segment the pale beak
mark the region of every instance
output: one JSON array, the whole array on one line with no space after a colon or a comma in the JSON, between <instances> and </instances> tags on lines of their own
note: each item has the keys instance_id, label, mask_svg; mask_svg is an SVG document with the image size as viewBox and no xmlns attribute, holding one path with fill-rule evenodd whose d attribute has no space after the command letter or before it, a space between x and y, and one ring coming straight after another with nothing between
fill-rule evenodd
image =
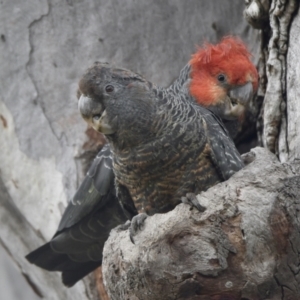
<instances>
[{"instance_id":1,"label":"pale beak","mask_svg":"<svg viewBox=\"0 0 300 300\"><path fill-rule=\"evenodd\" d=\"M242 103L238 102L237 102L233 104L232 99L227 96L227 98L225 102L224 102L222 118L228 120L235 120L237 119L244 114L245 110L245 106Z\"/></svg>"},{"instance_id":2,"label":"pale beak","mask_svg":"<svg viewBox=\"0 0 300 300\"><path fill-rule=\"evenodd\" d=\"M105 109L101 116L99 115L95 115L93 118L92 123L92 127L96 130L106 135L109 135L115 133L115 129L110 125L106 110ZM115 122L115 119L114 120Z\"/></svg>"},{"instance_id":3,"label":"pale beak","mask_svg":"<svg viewBox=\"0 0 300 300\"><path fill-rule=\"evenodd\" d=\"M81 114L85 121L91 125L95 130L104 134L107 135L113 134L115 131L111 125L110 125L108 116L106 111L100 103L87 96L81 95L81 96L78 102L78 107Z\"/></svg>"},{"instance_id":4,"label":"pale beak","mask_svg":"<svg viewBox=\"0 0 300 300\"><path fill-rule=\"evenodd\" d=\"M237 103L239 103L245 105L252 99L253 95L253 86L251 82L248 82L247 84L234 88L229 91L229 97L234 101Z\"/></svg>"},{"instance_id":5,"label":"pale beak","mask_svg":"<svg viewBox=\"0 0 300 300\"><path fill-rule=\"evenodd\" d=\"M253 86L251 82L248 82L247 84L240 86L234 88L229 91L226 101L224 103L224 109L223 118L229 120L233 120L238 118L245 113L247 103L252 99L253 95Z\"/></svg>"}]
</instances>

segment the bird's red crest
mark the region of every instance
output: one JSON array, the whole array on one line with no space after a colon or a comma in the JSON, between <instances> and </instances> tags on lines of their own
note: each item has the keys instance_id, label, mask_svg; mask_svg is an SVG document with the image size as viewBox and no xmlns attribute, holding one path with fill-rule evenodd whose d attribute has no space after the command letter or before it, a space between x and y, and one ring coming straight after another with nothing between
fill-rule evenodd
<instances>
[{"instance_id":1,"label":"bird's red crest","mask_svg":"<svg viewBox=\"0 0 300 300\"><path fill-rule=\"evenodd\" d=\"M200 104L205 106L214 105L226 94L226 90L225 90L219 86L216 78L219 74L225 74L230 85L242 85L249 81L253 83L253 88L256 92L258 84L258 74L256 69L250 59L251 55L242 41L234 37L229 36L222 39L220 43L213 45L207 43L194 54L192 56L190 63L192 70L191 77L190 92Z\"/></svg>"},{"instance_id":2,"label":"bird's red crest","mask_svg":"<svg viewBox=\"0 0 300 300\"><path fill-rule=\"evenodd\" d=\"M222 39L222 41L216 45L205 43L204 47L199 49L196 53L192 55L192 59L190 61L191 65L199 63L204 64L208 64L212 62L212 59L218 61L224 59L230 59L237 55L241 55L250 59L251 55L242 41L234 37L229 36Z\"/></svg>"}]
</instances>

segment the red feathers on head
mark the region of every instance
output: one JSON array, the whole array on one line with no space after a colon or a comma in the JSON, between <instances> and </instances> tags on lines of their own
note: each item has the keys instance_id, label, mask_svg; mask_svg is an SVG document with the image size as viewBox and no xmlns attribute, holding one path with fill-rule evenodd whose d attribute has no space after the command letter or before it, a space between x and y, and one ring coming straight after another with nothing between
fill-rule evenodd
<instances>
[{"instance_id":1,"label":"red feathers on head","mask_svg":"<svg viewBox=\"0 0 300 300\"><path fill-rule=\"evenodd\" d=\"M227 90L218 83L217 76L221 74L225 75L227 80L228 85L233 86L243 85L248 82L252 82L254 91L256 91L258 84L258 74L256 69L250 59L251 55L242 41L234 37L229 36L222 39L222 41L216 45L209 44L207 43L194 54L192 56L190 63L192 67L190 90L191 93L200 104L207 106L216 104L223 99L227 93Z\"/></svg>"},{"instance_id":2,"label":"red feathers on head","mask_svg":"<svg viewBox=\"0 0 300 300\"><path fill-rule=\"evenodd\" d=\"M237 55L246 57L250 60L251 55L242 41L234 37L229 36L223 38L221 42L216 45L205 43L204 47L199 49L196 53L192 55L192 59L190 61L191 65L199 63L202 64L208 64L215 61L215 62L219 61L223 59L227 59L231 60L233 58Z\"/></svg>"}]
</instances>

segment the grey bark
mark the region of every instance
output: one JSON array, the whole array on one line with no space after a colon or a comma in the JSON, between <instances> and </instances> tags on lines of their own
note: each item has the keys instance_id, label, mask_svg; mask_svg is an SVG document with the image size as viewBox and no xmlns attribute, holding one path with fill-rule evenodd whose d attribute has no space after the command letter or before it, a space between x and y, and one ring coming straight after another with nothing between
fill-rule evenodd
<instances>
[{"instance_id":1,"label":"grey bark","mask_svg":"<svg viewBox=\"0 0 300 300\"><path fill-rule=\"evenodd\" d=\"M39 292L46 299L97 299L93 276L67 291L60 282L60 275L56 273L51 274L27 263L24 258L27 253L51 238L57 228L62 212L84 176L84 171L89 159L103 141L100 136L88 129L78 113L76 99L77 80L85 69L96 60L108 61L140 73L158 85L166 86L174 79L189 59L191 54L204 40L215 42L225 35L230 33L240 36L249 46L250 50L256 54L258 42L257 33L242 19L243 2L239 0L207 1L192 0L188 1L172 0L162 1L132 0L116 1L94 0L90 1L74 0L59 1L55 0L2 0L0 5L0 175L2 182L0 193L0 233L1 243L19 270ZM13 278L11 286L7 285L5 289L15 289L18 284L18 279ZM23 300L27 297L24 289ZM2 268L2 272L10 273Z\"/></svg>"},{"instance_id":2,"label":"grey bark","mask_svg":"<svg viewBox=\"0 0 300 300\"><path fill-rule=\"evenodd\" d=\"M299 140L298 127L299 111L297 103L296 94L299 87L295 83L297 76L296 72L297 68L299 51L299 41L297 28L299 28L299 1L295 0L246 0L247 6L244 12L246 19L256 28L261 29L260 86L260 93L264 98L263 108L261 112L260 136L262 145L278 155L281 161L293 160L299 156Z\"/></svg>"}]
</instances>

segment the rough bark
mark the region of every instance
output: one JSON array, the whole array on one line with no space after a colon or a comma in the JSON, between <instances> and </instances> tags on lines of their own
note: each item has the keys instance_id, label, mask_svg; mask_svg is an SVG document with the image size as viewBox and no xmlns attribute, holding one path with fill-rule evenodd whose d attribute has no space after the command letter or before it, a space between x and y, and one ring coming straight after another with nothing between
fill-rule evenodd
<instances>
[{"instance_id":1,"label":"rough bark","mask_svg":"<svg viewBox=\"0 0 300 300\"><path fill-rule=\"evenodd\" d=\"M286 113L287 119L287 125L281 137L283 141L287 146L288 155L288 159L292 161L300 158L300 123L300 110L299 101L300 89L299 80L300 76L299 72L300 68L300 63L299 59L300 53L300 38L299 34L300 26L300 13L298 12L295 16L291 24L289 35L289 43L287 57L287 74L286 85L287 95L286 93L287 101Z\"/></svg>"},{"instance_id":2,"label":"rough bark","mask_svg":"<svg viewBox=\"0 0 300 300\"><path fill-rule=\"evenodd\" d=\"M296 31L299 26L299 0L246 0L247 5L244 14L249 23L256 28L261 29L261 54L260 73L261 77L260 86L260 96L264 98L263 108L261 112L261 117L259 121L259 133L262 144L270 150L279 156L281 161L287 161L298 157L299 153L297 145L299 145L299 137L295 136L296 130L295 121L299 119L299 115L297 107L297 100L295 96L297 89L294 83L297 77L294 71L298 62L297 55L299 55L299 39Z\"/></svg>"},{"instance_id":3,"label":"rough bark","mask_svg":"<svg viewBox=\"0 0 300 300\"><path fill-rule=\"evenodd\" d=\"M105 245L103 269L104 281L111 299L159 300L184 299L202 300L211 299L300 299L299 254L300 247L299 232L300 178L297 174L299 165L281 164L275 156L264 148L256 148L244 157L250 164L230 178L227 182L221 183L198 195L199 202L207 208L203 214L185 204L181 204L168 214L157 214L147 219L143 228L134 238L135 244L130 241L128 230L114 229Z\"/></svg>"}]
</instances>

